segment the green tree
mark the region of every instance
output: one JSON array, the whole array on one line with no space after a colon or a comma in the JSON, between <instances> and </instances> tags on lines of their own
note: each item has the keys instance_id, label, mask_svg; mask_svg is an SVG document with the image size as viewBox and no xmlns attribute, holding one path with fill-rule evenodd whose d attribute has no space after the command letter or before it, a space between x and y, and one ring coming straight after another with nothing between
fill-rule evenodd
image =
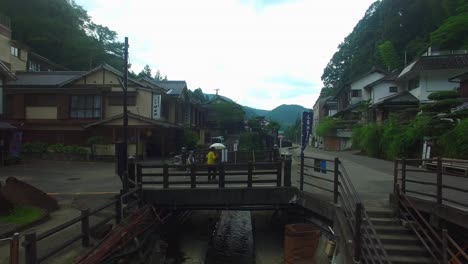
<instances>
[{"instance_id":1,"label":"green tree","mask_svg":"<svg viewBox=\"0 0 468 264\"><path fill-rule=\"evenodd\" d=\"M213 110L216 114L217 124L218 128L230 132L239 131L243 129L243 123L245 114L242 108L238 104L231 102L223 101L214 104Z\"/></svg>"},{"instance_id":2,"label":"green tree","mask_svg":"<svg viewBox=\"0 0 468 264\"><path fill-rule=\"evenodd\" d=\"M387 40L378 46L377 50L380 58L389 71L396 69L402 65L401 61L395 48L392 42Z\"/></svg>"},{"instance_id":3,"label":"green tree","mask_svg":"<svg viewBox=\"0 0 468 264\"><path fill-rule=\"evenodd\" d=\"M141 72L138 75L138 77L143 78L143 77L147 77L151 79L153 79L152 76L151 69L149 65L145 65ZM159 71L158 72L159 74Z\"/></svg>"}]
</instances>

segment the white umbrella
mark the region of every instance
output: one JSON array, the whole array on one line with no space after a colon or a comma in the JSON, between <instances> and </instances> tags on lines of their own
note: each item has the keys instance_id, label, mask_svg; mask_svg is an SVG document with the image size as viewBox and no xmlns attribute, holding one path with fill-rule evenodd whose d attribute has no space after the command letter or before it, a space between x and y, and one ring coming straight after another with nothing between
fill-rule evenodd
<instances>
[{"instance_id":1,"label":"white umbrella","mask_svg":"<svg viewBox=\"0 0 468 264\"><path fill-rule=\"evenodd\" d=\"M208 148L214 148L219 150L220 149L226 149L226 146L220 143L215 143L209 146L211 147Z\"/></svg>"}]
</instances>

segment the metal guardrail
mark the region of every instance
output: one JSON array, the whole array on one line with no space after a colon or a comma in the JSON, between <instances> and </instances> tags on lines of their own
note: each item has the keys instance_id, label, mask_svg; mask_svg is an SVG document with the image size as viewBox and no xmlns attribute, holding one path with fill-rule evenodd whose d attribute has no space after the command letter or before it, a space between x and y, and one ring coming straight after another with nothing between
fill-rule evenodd
<instances>
[{"instance_id":1,"label":"metal guardrail","mask_svg":"<svg viewBox=\"0 0 468 264\"><path fill-rule=\"evenodd\" d=\"M465 178L468 184L468 160L463 160L445 159L440 157L432 159L399 159L394 161L394 194L398 193L397 185L400 186L402 192L408 195L412 196L416 195L426 200L434 202L439 205L444 205L452 207L456 206L464 209L468 209L468 188L460 184L458 178ZM426 189L420 190L421 186L433 186L433 192L430 192ZM453 197L448 197L447 193L451 193ZM410 183L413 188L407 188ZM421 165L423 168L416 167Z\"/></svg>"},{"instance_id":2,"label":"metal guardrail","mask_svg":"<svg viewBox=\"0 0 468 264\"><path fill-rule=\"evenodd\" d=\"M439 233L430 225L422 214L418 210L405 193L397 183L396 187L399 204L398 208L400 216L406 221L428 251L435 262L441 264L445 263L456 264L461 264L468 263L468 255L448 233L446 229L444 229Z\"/></svg>"},{"instance_id":3,"label":"metal guardrail","mask_svg":"<svg viewBox=\"0 0 468 264\"><path fill-rule=\"evenodd\" d=\"M333 203L341 205L346 219L348 232L353 235L353 246L354 244L353 256L355 261L359 261L363 260L367 263L391 263L387 253L382 243L379 238L362 202L359 197L345 168L338 158L331 160L312 157L307 157L302 154L298 158L300 158L300 190L303 191L305 184L333 194ZM318 176L308 170L313 168L314 172L329 173L333 173L333 180L325 177ZM314 166L306 165L304 160L314 160ZM331 162L333 169L327 169L327 166L320 166ZM306 179L320 180L312 183Z\"/></svg>"}]
</instances>

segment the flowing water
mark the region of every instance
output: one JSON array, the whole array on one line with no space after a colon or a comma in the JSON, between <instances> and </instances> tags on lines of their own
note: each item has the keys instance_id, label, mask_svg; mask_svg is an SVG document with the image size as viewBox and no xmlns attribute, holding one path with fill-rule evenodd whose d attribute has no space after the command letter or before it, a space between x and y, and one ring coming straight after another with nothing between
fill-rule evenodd
<instances>
[{"instance_id":1,"label":"flowing water","mask_svg":"<svg viewBox=\"0 0 468 264\"><path fill-rule=\"evenodd\" d=\"M249 211L222 211L218 222L214 230L211 242L206 255L205 264L236 264L240 263L251 264L255 264L255 253L251 214Z\"/></svg>"}]
</instances>

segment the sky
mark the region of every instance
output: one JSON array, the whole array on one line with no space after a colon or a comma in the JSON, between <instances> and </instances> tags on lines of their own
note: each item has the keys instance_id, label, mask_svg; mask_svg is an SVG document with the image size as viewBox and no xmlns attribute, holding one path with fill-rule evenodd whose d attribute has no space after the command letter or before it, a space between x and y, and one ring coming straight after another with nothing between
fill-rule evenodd
<instances>
[{"instance_id":1,"label":"sky","mask_svg":"<svg viewBox=\"0 0 468 264\"><path fill-rule=\"evenodd\" d=\"M338 46L364 15L373 0L186 0L74 0L84 7L95 23L104 25L117 32L122 42L126 35L129 39L129 60L132 66L131 70L137 73L148 63L154 75L157 69L170 80L186 80L189 89L194 90L200 87L204 93L215 93L215 89L219 89L219 94L231 98L239 104L261 109L270 110L282 104L298 104L311 109L319 95L322 83L320 78L326 65L336 51Z\"/></svg>"}]
</instances>

